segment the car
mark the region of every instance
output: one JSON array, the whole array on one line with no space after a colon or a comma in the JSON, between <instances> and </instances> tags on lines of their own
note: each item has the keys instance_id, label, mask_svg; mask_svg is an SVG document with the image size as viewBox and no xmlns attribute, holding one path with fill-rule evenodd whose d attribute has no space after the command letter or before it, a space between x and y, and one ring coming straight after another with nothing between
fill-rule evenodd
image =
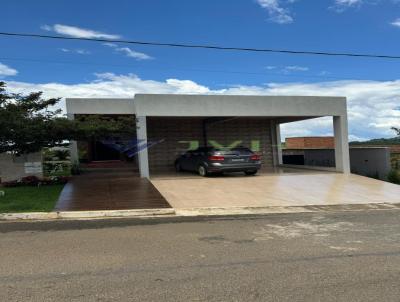
<instances>
[{"instance_id":1,"label":"car","mask_svg":"<svg viewBox=\"0 0 400 302\"><path fill-rule=\"evenodd\" d=\"M178 157L175 161L175 168L177 172L186 171L191 171L196 172L201 176L206 176L210 174L221 174L225 172L243 172L247 175L255 175L261 167L261 156L255 153L248 148L244 147L228 148L200 147L194 150L190 150Z\"/></svg>"}]
</instances>

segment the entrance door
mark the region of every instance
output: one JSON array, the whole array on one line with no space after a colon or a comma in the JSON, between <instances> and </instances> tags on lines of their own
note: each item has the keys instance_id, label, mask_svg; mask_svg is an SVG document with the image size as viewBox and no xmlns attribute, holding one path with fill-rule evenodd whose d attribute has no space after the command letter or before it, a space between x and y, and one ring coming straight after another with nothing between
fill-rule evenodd
<instances>
[{"instance_id":1,"label":"entrance door","mask_svg":"<svg viewBox=\"0 0 400 302\"><path fill-rule=\"evenodd\" d=\"M92 160L95 161L119 160L121 159L120 152L98 141L94 141L92 147L93 145L92 152Z\"/></svg>"}]
</instances>

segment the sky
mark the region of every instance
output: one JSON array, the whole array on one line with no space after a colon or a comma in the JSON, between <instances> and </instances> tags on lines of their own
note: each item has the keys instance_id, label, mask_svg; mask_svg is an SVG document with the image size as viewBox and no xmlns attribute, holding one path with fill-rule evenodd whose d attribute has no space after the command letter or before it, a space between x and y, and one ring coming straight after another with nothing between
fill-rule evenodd
<instances>
[{"instance_id":1,"label":"sky","mask_svg":"<svg viewBox=\"0 0 400 302\"><path fill-rule=\"evenodd\" d=\"M400 55L400 0L201 0L164 0L64 1L3 0L0 32L12 32L56 35L68 37L99 38L110 40L105 42L54 40L0 36L0 80L5 81L10 92L26 93L42 90L45 97L133 97L135 93L161 93L275 95L315 95L344 96L348 97L349 140L366 140L371 138L394 137L391 126L400 126L400 60L389 59L335 57L172 48L115 43L117 39L171 43L204 44L227 46L315 51ZM313 120L283 125L282 136L332 135L332 118L321 118Z\"/></svg>"}]
</instances>

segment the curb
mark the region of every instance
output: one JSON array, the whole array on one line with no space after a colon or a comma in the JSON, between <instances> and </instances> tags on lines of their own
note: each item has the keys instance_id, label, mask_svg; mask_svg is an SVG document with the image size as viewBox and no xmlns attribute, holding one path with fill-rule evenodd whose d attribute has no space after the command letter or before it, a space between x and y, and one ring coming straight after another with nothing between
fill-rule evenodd
<instances>
[{"instance_id":1,"label":"curb","mask_svg":"<svg viewBox=\"0 0 400 302\"><path fill-rule=\"evenodd\" d=\"M400 204L383 204L331 206L280 207L258 208L247 208L239 207L235 208L235 213L232 209L216 208L180 209L175 211L171 209L147 210L107 211L82 212L76 213L72 212L52 213L34 213L0 214L0 233L4 233L20 231L52 231L96 229L116 227L139 226L153 225L175 223L187 223L213 221L244 219L263 219L267 217L285 217L295 213L299 215L311 215L316 213L335 214L341 213L344 215L364 211L373 212L377 211L400 210ZM18 214L19 219L16 219Z\"/></svg>"},{"instance_id":2,"label":"curb","mask_svg":"<svg viewBox=\"0 0 400 302\"><path fill-rule=\"evenodd\" d=\"M275 214L298 213L328 212L343 211L354 211L377 210L387 210L400 209L400 203L393 204L385 203L372 203L370 204L358 204L336 205L324 205L292 206L280 206L258 207L237 207L221 208L217 207L201 208L187 208L175 209L176 215L184 217L207 216L225 216L252 215Z\"/></svg>"},{"instance_id":3,"label":"curb","mask_svg":"<svg viewBox=\"0 0 400 302\"><path fill-rule=\"evenodd\" d=\"M395 204L383 203L377 203L373 204L358 204L338 205L280 206L258 207L229 207L225 208L221 207L188 208L174 209L173 208L163 209L118 210L88 211L71 211L49 212L13 213L8 213L0 214L0 221L41 221L45 220L49 221L58 220L88 220L112 218L139 218L143 219L168 217L177 219L201 217L212 217L229 216L233 217L255 215L278 214L301 213L326 212L349 211L386 210L400 209L400 203Z\"/></svg>"},{"instance_id":4,"label":"curb","mask_svg":"<svg viewBox=\"0 0 400 302\"><path fill-rule=\"evenodd\" d=\"M103 218L142 217L154 217L171 215L175 215L175 209L144 209L142 210L114 210L92 211L71 211L49 212L42 212L20 213L8 213L0 214L0 221L27 220L47 220L70 219L98 219Z\"/></svg>"}]
</instances>

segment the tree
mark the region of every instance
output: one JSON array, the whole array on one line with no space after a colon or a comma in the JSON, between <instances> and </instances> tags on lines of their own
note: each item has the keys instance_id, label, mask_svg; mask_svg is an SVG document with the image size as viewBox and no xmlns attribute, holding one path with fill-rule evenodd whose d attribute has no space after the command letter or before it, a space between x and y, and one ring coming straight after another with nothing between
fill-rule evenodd
<instances>
[{"instance_id":1,"label":"tree","mask_svg":"<svg viewBox=\"0 0 400 302\"><path fill-rule=\"evenodd\" d=\"M18 155L28 153L40 151L43 147L51 147L65 145L70 140L84 140L95 137L98 138L107 138L112 136L125 134L130 135L135 132L136 126L134 119L125 117L107 118L99 116L88 116L75 120L70 120L63 116L60 109L57 110L53 107L60 102L60 98L42 99L42 92L36 92L25 95L10 93L6 93L6 84L0 81L0 153L7 152L11 152Z\"/></svg>"},{"instance_id":2,"label":"tree","mask_svg":"<svg viewBox=\"0 0 400 302\"><path fill-rule=\"evenodd\" d=\"M396 127L392 127L391 129L395 131L397 134L397 136L400 136L400 128Z\"/></svg>"}]
</instances>

